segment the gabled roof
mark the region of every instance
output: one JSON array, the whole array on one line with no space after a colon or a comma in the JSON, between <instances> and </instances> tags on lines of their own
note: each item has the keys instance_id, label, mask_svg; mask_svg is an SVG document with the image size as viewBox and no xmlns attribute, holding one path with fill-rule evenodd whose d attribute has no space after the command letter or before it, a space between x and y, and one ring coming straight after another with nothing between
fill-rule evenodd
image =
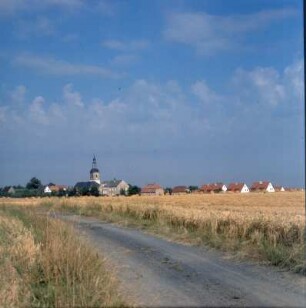
<instances>
[{"instance_id":1,"label":"gabled roof","mask_svg":"<svg viewBox=\"0 0 306 308\"><path fill-rule=\"evenodd\" d=\"M141 189L141 193L155 193L157 189L163 189L159 184L153 183L152 184L148 184Z\"/></svg>"},{"instance_id":2,"label":"gabled roof","mask_svg":"<svg viewBox=\"0 0 306 308\"><path fill-rule=\"evenodd\" d=\"M203 191L209 192L214 191L219 191L223 189L221 188L225 185L222 183L213 183L209 184L206 184L201 186L200 190Z\"/></svg>"},{"instance_id":3,"label":"gabled roof","mask_svg":"<svg viewBox=\"0 0 306 308\"><path fill-rule=\"evenodd\" d=\"M190 190L188 188L187 186L177 186L172 189L172 193L184 193Z\"/></svg>"},{"instance_id":4,"label":"gabled roof","mask_svg":"<svg viewBox=\"0 0 306 308\"><path fill-rule=\"evenodd\" d=\"M245 184L246 183L239 183L235 182L237 183L230 183L227 188L228 191L241 191Z\"/></svg>"},{"instance_id":5,"label":"gabled roof","mask_svg":"<svg viewBox=\"0 0 306 308\"><path fill-rule=\"evenodd\" d=\"M122 181L123 180L118 180L114 179L114 180L107 181L103 181L101 184L104 186L102 187L111 188L116 188Z\"/></svg>"},{"instance_id":6,"label":"gabled roof","mask_svg":"<svg viewBox=\"0 0 306 308\"><path fill-rule=\"evenodd\" d=\"M251 190L266 190L268 186L271 183L267 181L257 181L259 182L254 182L251 187Z\"/></svg>"},{"instance_id":7,"label":"gabled roof","mask_svg":"<svg viewBox=\"0 0 306 308\"><path fill-rule=\"evenodd\" d=\"M46 187L44 188L49 187L50 190L54 192L58 192L60 190L65 190L69 187L65 185L46 185L48 186L44 186Z\"/></svg>"}]
</instances>

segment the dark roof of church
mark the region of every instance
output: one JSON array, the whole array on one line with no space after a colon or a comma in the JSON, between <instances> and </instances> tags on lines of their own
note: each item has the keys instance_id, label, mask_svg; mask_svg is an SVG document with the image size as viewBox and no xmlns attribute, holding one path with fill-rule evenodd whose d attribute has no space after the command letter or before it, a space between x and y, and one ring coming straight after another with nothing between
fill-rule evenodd
<instances>
[{"instance_id":1,"label":"dark roof of church","mask_svg":"<svg viewBox=\"0 0 306 308\"><path fill-rule=\"evenodd\" d=\"M90 173L97 172L99 172L99 169L95 168L92 168L90 171Z\"/></svg>"},{"instance_id":2,"label":"dark roof of church","mask_svg":"<svg viewBox=\"0 0 306 308\"><path fill-rule=\"evenodd\" d=\"M97 182L93 181L89 181L85 182L77 182L74 187L77 188L90 188L95 186L98 187L100 186Z\"/></svg>"}]
</instances>

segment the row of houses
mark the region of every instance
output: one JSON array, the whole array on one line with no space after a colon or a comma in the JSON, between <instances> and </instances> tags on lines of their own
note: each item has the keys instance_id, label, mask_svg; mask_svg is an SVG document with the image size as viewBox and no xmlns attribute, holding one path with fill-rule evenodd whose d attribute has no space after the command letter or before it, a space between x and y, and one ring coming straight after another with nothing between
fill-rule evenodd
<instances>
[{"instance_id":1,"label":"row of houses","mask_svg":"<svg viewBox=\"0 0 306 308\"><path fill-rule=\"evenodd\" d=\"M271 182L267 181L259 181L253 183L249 189L246 183L239 183L237 182L226 185L223 183L211 183L202 185L199 189L192 191L186 186L177 186L172 188L171 194L178 194L199 193L226 193L224 192L233 193L240 193L259 192L268 192L270 193L278 191L282 192L286 189L282 186L273 186ZM145 186L141 189L141 195L162 195L166 193L162 186L156 183L152 183Z\"/></svg>"}]
</instances>

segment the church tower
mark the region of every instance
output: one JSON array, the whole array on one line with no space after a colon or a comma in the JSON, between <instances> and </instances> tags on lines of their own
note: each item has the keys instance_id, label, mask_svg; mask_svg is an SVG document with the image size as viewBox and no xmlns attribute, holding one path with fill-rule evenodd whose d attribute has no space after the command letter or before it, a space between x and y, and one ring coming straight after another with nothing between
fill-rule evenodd
<instances>
[{"instance_id":1,"label":"church tower","mask_svg":"<svg viewBox=\"0 0 306 308\"><path fill-rule=\"evenodd\" d=\"M93 181L99 184L100 184L100 173L98 167L97 169L97 164L96 159L94 154L92 165L92 169L90 171L90 181Z\"/></svg>"}]
</instances>

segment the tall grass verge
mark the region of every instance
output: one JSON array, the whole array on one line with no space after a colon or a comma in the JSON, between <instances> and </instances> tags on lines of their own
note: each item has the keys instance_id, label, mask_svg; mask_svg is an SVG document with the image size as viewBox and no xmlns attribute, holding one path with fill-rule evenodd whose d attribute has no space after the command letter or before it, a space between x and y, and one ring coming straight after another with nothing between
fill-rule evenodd
<instances>
[{"instance_id":1,"label":"tall grass verge","mask_svg":"<svg viewBox=\"0 0 306 308\"><path fill-rule=\"evenodd\" d=\"M40 216L28 210L16 209L1 208L0 213L0 307L81 307L122 306L122 302L117 292L115 279L107 268L107 263L79 239L72 228L64 223L50 218Z\"/></svg>"}]
</instances>

